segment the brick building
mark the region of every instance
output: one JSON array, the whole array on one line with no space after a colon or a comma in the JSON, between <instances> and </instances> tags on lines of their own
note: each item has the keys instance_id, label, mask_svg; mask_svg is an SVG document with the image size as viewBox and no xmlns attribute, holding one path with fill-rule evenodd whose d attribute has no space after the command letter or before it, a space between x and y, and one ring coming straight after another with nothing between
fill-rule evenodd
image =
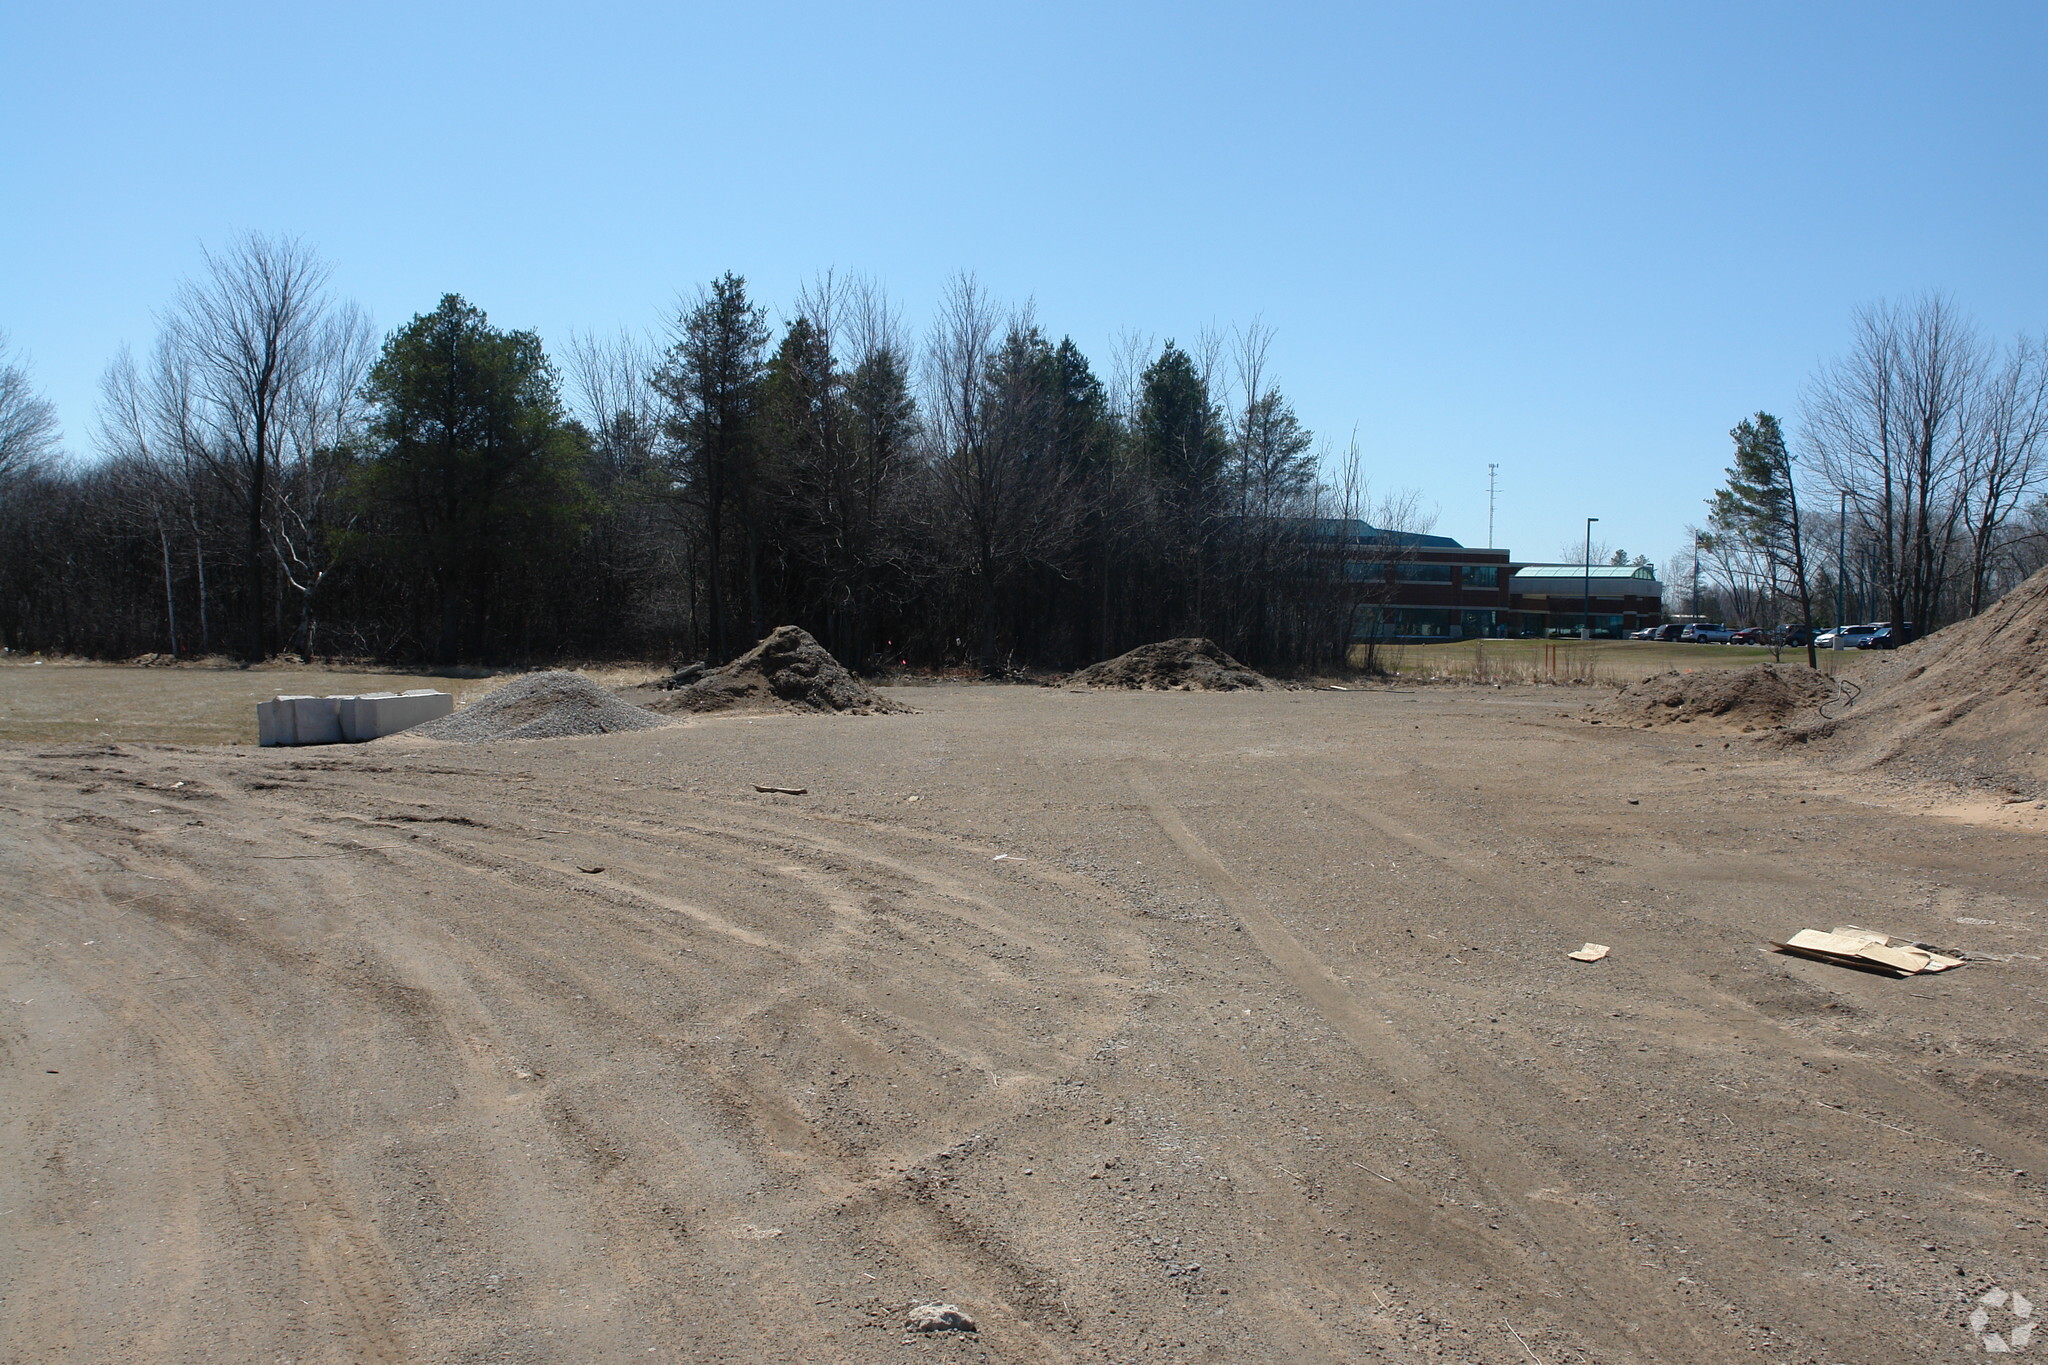
<instances>
[{"instance_id":1,"label":"brick building","mask_svg":"<svg viewBox=\"0 0 2048 1365\"><path fill-rule=\"evenodd\" d=\"M1597 638L1620 638L1630 631L1662 622L1664 586L1649 566L1540 564L1517 566L1510 583L1516 634L1527 636L1579 636L1586 619L1587 599L1590 590L1592 633Z\"/></svg>"}]
</instances>

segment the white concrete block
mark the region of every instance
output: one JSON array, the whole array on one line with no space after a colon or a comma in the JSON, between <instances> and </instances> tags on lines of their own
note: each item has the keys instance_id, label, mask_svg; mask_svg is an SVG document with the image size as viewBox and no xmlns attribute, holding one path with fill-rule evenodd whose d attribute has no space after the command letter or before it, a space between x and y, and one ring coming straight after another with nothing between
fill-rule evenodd
<instances>
[{"instance_id":1,"label":"white concrete block","mask_svg":"<svg viewBox=\"0 0 2048 1365\"><path fill-rule=\"evenodd\" d=\"M452 695L430 689L418 689L399 694L383 692L350 696L283 696L258 704L259 743L266 746L361 742L403 730L452 713Z\"/></svg>"},{"instance_id":2,"label":"white concrete block","mask_svg":"<svg viewBox=\"0 0 2048 1365\"><path fill-rule=\"evenodd\" d=\"M453 696L429 689L417 689L398 695L383 693L356 698L352 713L344 710L348 739L361 741L399 732L452 713Z\"/></svg>"},{"instance_id":3,"label":"white concrete block","mask_svg":"<svg viewBox=\"0 0 2048 1365\"><path fill-rule=\"evenodd\" d=\"M342 742L339 708L342 698L338 696L298 698L294 700L295 743L299 745L337 743Z\"/></svg>"},{"instance_id":4,"label":"white concrete block","mask_svg":"<svg viewBox=\"0 0 2048 1365\"><path fill-rule=\"evenodd\" d=\"M295 702L316 699L297 695L281 695L269 701L258 704L259 744L265 746L289 746L297 743Z\"/></svg>"},{"instance_id":5,"label":"white concrete block","mask_svg":"<svg viewBox=\"0 0 2048 1365\"><path fill-rule=\"evenodd\" d=\"M349 742L360 742L377 737L381 732L373 728L376 711L375 703L385 699L395 698L397 694L389 692L377 692L340 699L339 717L343 739Z\"/></svg>"}]
</instances>

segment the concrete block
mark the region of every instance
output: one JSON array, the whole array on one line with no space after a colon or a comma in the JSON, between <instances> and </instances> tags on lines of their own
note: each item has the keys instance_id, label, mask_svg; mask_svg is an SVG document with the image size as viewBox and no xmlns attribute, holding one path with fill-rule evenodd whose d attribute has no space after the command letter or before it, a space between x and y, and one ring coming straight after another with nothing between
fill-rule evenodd
<instances>
[{"instance_id":1,"label":"concrete block","mask_svg":"<svg viewBox=\"0 0 2048 1365\"><path fill-rule=\"evenodd\" d=\"M289 746L297 743L295 704L300 701L311 701L315 698L296 695L281 695L270 701L258 704L259 744L263 746Z\"/></svg>"},{"instance_id":2,"label":"concrete block","mask_svg":"<svg viewBox=\"0 0 2048 1365\"><path fill-rule=\"evenodd\" d=\"M399 732L452 713L453 707L452 695L429 689L419 689L400 694L375 694L357 698L352 713L344 711L349 739L361 741Z\"/></svg>"},{"instance_id":3,"label":"concrete block","mask_svg":"<svg viewBox=\"0 0 2048 1365\"><path fill-rule=\"evenodd\" d=\"M377 702L395 698L397 694L389 692L376 692L341 699L339 709L339 717L343 739L349 742L360 742L375 738L382 732L374 728Z\"/></svg>"},{"instance_id":4,"label":"concrete block","mask_svg":"<svg viewBox=\"0 0 2048 1365\"><path fill-rule=\"evenodd\" d=\"M382 692L352 696L283 696L258 704L259 743L266 746L361 742L403 730L452 713L453 696L430 689L416 689L400 694Z\"/></svg>"},{"instance_id":5,"label":"concrete block","mask_svg":"<svg viewBox=\"0 0 2048 1365\"><path fill-rule=\"evenodd\" d=\"M294 700L295 743L299 745L337 743L342 742L339 708L342 696L298 698Z\"/></svg>"}]
</instances>

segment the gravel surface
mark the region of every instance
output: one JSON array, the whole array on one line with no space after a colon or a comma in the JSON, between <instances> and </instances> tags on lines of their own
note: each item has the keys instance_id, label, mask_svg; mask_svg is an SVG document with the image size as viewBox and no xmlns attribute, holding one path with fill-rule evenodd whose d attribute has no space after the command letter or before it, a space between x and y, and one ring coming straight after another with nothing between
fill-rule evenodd
<instances>
[{"instance_id":1,"label":"gravel surface","mask_svg":"<svg viewBox=\"0 0 2048 1365\"><path fill-rule=\"evenodd\" d=\"M471 743L526 739L546 739L652 729L671 723L663 717L626 702L587 678L570 672L547 671L527 675L483 696L447 716L404 733L446 742Z\"/></svg>"},{"instance_id":2,"label":"gravel surface","mask_svg":"<svg viewBox=\"0 0 2048 1365\"><path fill-rule=\"evenodd\" d=\"M1556 688L1180 693L931 686L916 715L868 725L766 713L548 743L272 749L66 742L0 745L0 1362L577 1362L1089 1365L1368 1361L1412 1365L1920 1365L1982 1357L1969 1317L1993 1289L2048 1297L2048 911L2041 880L2044 812L2002 805L1978 825L1930 815L1796 751L1572 720ZM1933 978L1891 979L1769 952L1772 938L1841 922L1968 951L1969 965ZM919 1304L957 1305L977 1332L906 1332ZM1595 964L1565 956L1590 939L1613 949Z\"/></svg>"}]
</instances>

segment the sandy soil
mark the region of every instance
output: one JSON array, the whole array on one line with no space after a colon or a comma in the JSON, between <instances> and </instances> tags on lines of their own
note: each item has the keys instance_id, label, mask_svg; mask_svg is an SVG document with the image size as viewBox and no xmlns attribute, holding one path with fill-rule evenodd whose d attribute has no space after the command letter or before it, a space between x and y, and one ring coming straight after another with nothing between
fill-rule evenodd
<instances>
[{"instance_id":1,"label":"sandy soil","mask_svg":"<svg viewBox=\"0 0 2048 1365\"><path fill-rule=\"evenodd\" d=\"M1689 733L1582 726L1557 689L1127 695L969 686L917 690L912 717L707 717L648 733L460 747L404 738L323 752L63 743L0 746L0 1361L1015 1361L1928 1362L1978 1353L1966 1316L1992 1287L2048 1303L2041 823L2032 810L1926 811L1793 756ZM1942 978L1893 980L1767 953L1767 938L1846 921L1981 954ZM904 1312L925 1299L960 1304L981 1331L909 1338ZM1615 950L1594 965L1564 957L1589 938Z\"/></svg>"}]
</instances>

